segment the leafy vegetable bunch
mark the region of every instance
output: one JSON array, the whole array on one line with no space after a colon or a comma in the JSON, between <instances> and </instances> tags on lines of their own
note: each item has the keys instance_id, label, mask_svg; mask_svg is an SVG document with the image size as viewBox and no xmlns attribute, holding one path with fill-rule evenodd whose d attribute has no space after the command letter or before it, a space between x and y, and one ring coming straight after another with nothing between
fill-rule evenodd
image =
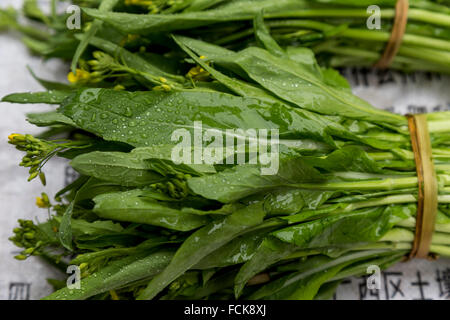
<instances>
[{"instance_id":1,"label":"leafy vegetable bunch","mask_svg":"<svg viewBox=\"0 0 450 320\"><path fill-rule=\"evenodd\" d=\"M148 40L168 32L175 32L236 50L255 45L252 22L254 15L263 11L269 33L282 46L309 47L316 53L320 64L333 67L354 66L372 66L379 60L390 37L394 19L396 0L373 1L369 0L227 0L117 0L113 1L80 0L71 2L84 6L84 20L98 18L89 34L95 32L101 24L105 23L124 33L137 37L144 37ZM399 51L392 63L391 68L407 71L417 70L450 73L450 9L448 0L410 0L407 28ZM73 51L68 48L75 48L78 43L69 36L61 23L63 30L59 36L47 42L47 36L22 26L17 27L27 35L25 39L26 44L37 52L50 56L59 55L71 56ZM37 12L34 5L26 5L26 12L33 18L52 24L52 20ZM28 0L25 3L35 3Z\"/></svg>"},{"instance_id":2,"label":"leafy vegetable bunch","mask_svg":"<svg viewBox=\"0 0 450 320\"><path fill-rule=\"evenodd\" d=\"M52 156L66 157L81 176L50 199L45 193L37 199L37 205L49 211L49 220L42 223L20 220L11 240L24 250L16 259L37 255L65 270L68 264L79 266L81 273L80 289L74 289L54 280L55 291L45 299L327 299L344 278L365 273L369 264L385 268L404 259L410 250L414 236L418 182L407 122L403 116L376 109L351 93L348 83L334 70L319 67L311 49L296 46L281 47L268 31L259 10L253 14L255 43L240 50L232 50L195 38L168 33L180 23L158 14L153 15L169 29L149 32L137 21L127 25L140 26L141 36L128 35L118 24L106 25L95 19L84 32L61 31L66 16L43 14L32 1L26 1L25 14L45 23L56 35L40 40L33 39L36 51L47 57L73 58L75 70L68 75L70 85L51 82L35 77L47 90L42 92L10 94L3 101L17 103L46 103L58 106L52 112L28 114L28 122L47 129L41 136L10 134L8 142L25 153L21 165L30 169L30 180L39 177L45 184L44 165ZM232 139L252 140L251 130L277 130L278 169L275 174L261 175L263 165L249 161L256 151L252 146L237 150L215 145L212 151L224 157L215 163L180 163L173 161L172 152L179 142L171 136L179 128L192 135L198 130L214 130L225 137L228 129L242 129ZM428 121L439 188L439 207L431 251L436 256L450 256L450 112L428 114ZM107 1L101 1L99 12L115 6L137 10L145 1ZM163 11L188 2L153 1ZM199 144L205 149L212 146L212 139L202 139ZM259 145L270 145L273 136L266 136ZM239 157L247 159L245 164L236 164ZM95 6L97 1L82 1ZM190 5L206 3L194 0Z\"/></svg>"}]
</instances>

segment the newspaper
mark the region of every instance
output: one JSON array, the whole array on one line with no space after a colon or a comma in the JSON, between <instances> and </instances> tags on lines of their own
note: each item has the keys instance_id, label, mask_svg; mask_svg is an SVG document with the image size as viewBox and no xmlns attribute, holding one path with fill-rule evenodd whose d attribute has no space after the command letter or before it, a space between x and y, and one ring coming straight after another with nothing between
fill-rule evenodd
<instances>
[{"instance_id":1,"label":"newspaper","mask_svg":"<svg viewBox=\"0 0 450 320\"><path fill-rule=\"evenodd\" d=\"M12 258L20 251L8 239L12 234L12 229L17 226L17 218L44 221L47 217L47 211L36 207L34 198L44 191L51 195L75 178L76 174L64 160L59 159L53 160L46 166L47 186L43 188L38 179L27 183L28 174L26 169L18 166L22 155L6 142L6 136L15 132L37 134L40 130L26 122L25 114L29 112L50 110L51 106L41 105L16 105L1 103L2 115L0 119L0 136L3 143L0 143L0 231L0 299L5 300L38 299L50 293L52 289L45 279L50 278L64 279L64 275L50 267L38 258L33 257L23 261L18 261ZM395 72L378 72L366 69L345 69L341 72L347 77L353 88L354 93L370 102L377 107L400 113L428 112L450 110L450 77L424 73L403 74ZM368 289L367 280L370 274L365 277L348 279L343 282L336 292L334 299L351 299L355 300L378 299L450 299L450 259L440 259L436 261L416 260L395 265L382 273L379 289ZM26 70L26 66L30 66L40 77L51 80L64 81L69 69L67 65L57 59L43 62L41 58L32 56L19 40L16 34L0 34L0 97L13 92L37 91L42 89ZM21 1L2 0L0 7L14 6L19 8Z\"/></svg>"}]
</instances>

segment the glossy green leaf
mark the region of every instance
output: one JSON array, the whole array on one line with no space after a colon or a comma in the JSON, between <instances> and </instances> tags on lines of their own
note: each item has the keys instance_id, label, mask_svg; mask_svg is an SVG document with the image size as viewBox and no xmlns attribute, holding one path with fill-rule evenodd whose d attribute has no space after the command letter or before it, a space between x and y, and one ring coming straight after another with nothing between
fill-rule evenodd
<instances>
[{"instance_id":1,"label":"glossy green leaf","mask_svg":"<svg viewBox=\"0 0 450 320\"><path fill-rule=\"evenodd\" d=\"M59 125L66 125L75 127L76 125L71 119L55 111L48 111L50 112L34 113L27 113L27 121L37 126L42 127L52 126Z\"/></svg>"},{"instance_id":2,"label":"glossy green leaf","mask_svg":"<svg viewBox=\"0 0 450 320\"><path fill-rule=\"evenodd\" d=\"M165 177L152 170L151 166L143 159L135 154L116 152L92 152L82 154L78 156L71 161L71 166L81 174L94 177L101 180L112 182L125 186L145 186L165 180Z\"/></svg>"},{"instance_id":3,"label":"glossy green leaf","mask_svg":"<svg viewBox=\"0 0 450 320\"><path fill-rule=\"evenodd\" d=\"M352 244L356 244L373 242L378 240L398 222L409 217L410 213L405 208L394 206L388 207L377 207L358 210L348 213L335 214L324 218L302 223L273 232L272 234L279 239L286 242L292 243L302 248L309 248L333 246L344 246Z\"/></svg>"},{"instance_id":4,"label":"glossy green leaf","mask_svg":"<svg viewBox=\"0 0 450 320\"><path fill-rule=\"evenodd\" d=\"M46 92L22 93L17 93L8 95L2 98L2 102L6 102L24 104L37 104L41 103L50 104L61 104L67 97L71 95L71 91L65 91L51 90Z\"/></svg>"},{"instance_id":5,"label":"glossy green leaf","mask_svg":"<svg viewBox=\"0 0 450 320\"><path fill-rule=\"evenodd\" d=\"M153 200L147 197L143 197L144 192L138 189L130 191L104 194L94 197L95 206L94 211L99 217L121 221L140 223L163 227L174 230L185 231L189 231L202 226L209 222L209 217L187 213L179 208L173 208L170 204Z\"/></svg>"},{"instance_id":6,"label":"glossy green leaf","mask_svg":"<svg viewBox=\"0 0 450 320\"><path fill-rule=\"evenodd\" d=\"M45 300L80 300L88 298L103 292L116 289L139 280L150 279L157 274L167 266L173 257L173 251L169 250L162 250L147 255L142 253L137 255L124 258L113 262L92 275L81 280L80 285L80 289L70 289L66 287L55 292L46 297Z\"/></svg>"},{"instance_id":7,"label":"glossy green leaf","mask_svg":"<svg viewBox=\"0 0 450 320\"><path fill-rule=\"evenodd\" d=\"M248 229L262 223L265 215L261 204L256 204L240 209L231 215L221 220L215 221L195 232L186 240L178 250L168 267L160 274L153 279L145 290L141 294L137 299L151 299L156 295L174 280L191 268L204 257L213 252L244 232Z\"/></svg>"},{"instance_id":8,"label":"glossy green leaf","mask_svg":"<svg viewBox=\"0 0 450 320\"><path fill-rule=\"evenodd\" d=\"M90 40L93 38L104 22L100 20L94 20L91 25L89 29L82 35L82 38L75 52L72 60L71 69L74 74L76 74L76 70L78 62L88 45ZM105 0L100 3L98 10L102 12L107 12L112 11L119 1L120 0Z\"/></svg>"},{"instance_id":9,"label":"glossy green leaf","mask_svg":"<svg viewBox=\"0 0 450 320\"><path fill-rule=\"evenodd\" d=\"M314 181L319 182L324 179L319 172L307 164L299 157L293 157L287 156L280 159L278 171L272 175L261 175L261 165L240 165L217 173L217 174L200 177L195 177L188 180L189 187L197 194L201 195L206 198L216 200L227 203L264 191L269 191L276 188L293 186L297 183ZM215 188L211 188L210 185L215 185Z\"/></svg>"}]
</instances>

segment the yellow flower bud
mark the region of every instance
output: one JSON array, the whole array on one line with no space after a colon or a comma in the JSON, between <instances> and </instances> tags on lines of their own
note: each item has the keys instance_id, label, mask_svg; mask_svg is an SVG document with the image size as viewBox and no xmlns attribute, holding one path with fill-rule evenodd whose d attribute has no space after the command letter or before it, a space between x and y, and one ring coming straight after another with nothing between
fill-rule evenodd
<instances>
[{"instance_id":1,"label":"yellow flower bud","mask_svg":"<svg viewBox=\"0 0 450 320\"><path fill-rule=\"evenodd\" d=\"M24 135L15 133L13 133L8 136L8 140L12 142L13 141L25 141L26 139Z\"/></svg>"},{"instance_id":2,"label":"yellow flower bud","mask_svg":"<svg viewBox=\"0 0 450 320\"><path fill-rule=\"evenodd\" d=\"M171 89L171 87L169 85L163 84L161 86L163 90L168 91L172 90Z\"/></svg>"},{"instance_id":3,"label":"yellow flower bud","mask_svg":"<svg viewBox=\"0 0 450 320\"><path fill-rule=\"evenodd\" d=\"M79 266L80 270L86 269L88 267L88 263L81 263Z\"/></svg>"},{"instance_id":4,"label":"yellow flower bud","mask_svg":"<svg viewBox=\"0 0 450 320\"><path fill-rule=\"evenodd\" d=\"M116 85L113 89L117 91L125 90L125 87L123 85L117 84L119 85Z\"/></svg>"},{"instance_id":5,"label":"yellow flower bud","mask_svg":"<svg viewBox=\"0 0 450 320\"><path fill-rule=\"evenodd\" d=\"M116 290L110 290L109 292L111 296L111 299L114 300L120 300L116 292L114 291Z\"/></svg>"},{"instance_id":6,"label":"yellow flower bud","mask_svg":"<svg viewBox=\"0 0 450 320\"><path fill-rule=\"evenodd\" d=\"M44 200L44 199L40 197L36 197L36 203L37 207L42 208L47 208L49 207L49 203Z\"/></svg>"},{"instance_id":7,"label":"yellow flower bud","mask_svg":"<svg viewBox=\"0 0 450 320\"><path fill-rule=\"evenodd\" d=\"M67 78L69 82L74 84L79 83L79 82L88 80L91 76L91 75L88 71L80 69L76 69L76 74L75 74L72 72L69 73L67 77Z\"/></svg>"}]
</instances>

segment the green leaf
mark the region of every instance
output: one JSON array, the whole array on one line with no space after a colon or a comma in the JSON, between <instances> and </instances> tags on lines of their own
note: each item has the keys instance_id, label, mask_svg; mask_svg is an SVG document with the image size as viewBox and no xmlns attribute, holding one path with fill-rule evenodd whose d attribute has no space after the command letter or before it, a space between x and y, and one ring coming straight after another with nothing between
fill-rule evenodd
<instances>
[{"instance_id":1,"label":"green leaf","mask_svg":"<svg viewBox=\"0 0 450 320\"><path fill-rule=\"evenodd\" d=\"M17 28L18 24L17 23L17 14L16 10L12 7L9 7L5 9L0 9L0 31L7 30L10 28Z\"/></svg>"},{"instance_id":2,"label":"green leaf","mask_svg":"<svg viewBox=\"0 0 450 320\"><path fill-rule=\"evenodd\" d=\"M78 197L79 201L96 198L95 197L98 195L106 193L110 193L123 191L127 191L128 188L119 185L113 182L108 182L97 179L92 177L82 176L84 179L88 178L85 184L79 189L78 193Z\"/></svg>"},{"instance_id":3,"label":"green leaf","mask_svg":"<svg viewBox=\"0 0 450 320\"><path fill-rule=\"evenodd\" d=\"M318 292L320 288L324 283L332 278L345 267L347 266L347 264L343 264L338 266L331 268L325 270L317 273L301 281L297 285L297 290L291 294L286 298L289 300L311 300L315 297Z\"/></svg>"},{"instance_id":4,"label":"green leaf","mask_svg":"<svg viewBox=\"0 0 450 320\"><path fill-rule=\"evenodd\" d=\"M48 127L58 125L66 125L76 127L76 125L71 119L56 111L48 111L50 112L32 113L27 113L27 121L30 123L40 127Z\"/></svg>"},{"instance_id":5,"label":"green leaf","mask_svg":"<svg viewBox=\"0 0 450 320\"><path fill-rule=\"evenodd\" d=\"M105 181L112 182L124 186L144 186L163 181L166 178L153 170L150 164L136 154L119 152L100 152L99 151L82 154L74 158L71 162L71 166L81 174L93 177Z\"/></svg>"},{"instance_id":6,"label":"green leaf","mask_svg":"<svg viewBox=\"0 0 450 320\"><path fill-rule=\"evenodd\" d=\"M129 92L95 88L79 90L77 94L64 101L59 110L63 114L71 119L81 128L102 137L106 140L124 142L136 147L145 146L175 144L171 137L176 129L187 129L193 137L194 130L217 129L224 136L226 129L234 129L238 128L243 130L254 129L278 129L280 138L313 138L331 145L335 144L330 134L356 139L349 131L332 122L309 113L280 104L269 104L253 98L236 97L228 94L213 92ZM197 120L202 122L202 129L195 125Z\"/></svg>"},{"instance_id":7,"label":"green leaf","mask_svg":"<svg viewBox=\"0 0 450 320\"><path fill-rule=\"evenodd\" d=\"M304 47L298 47L288 46L286 49L286 54L288 55L289 59L293 61L298 64L302 65L303 68L313 74L325 81L327 81L323 73L324 70L320 68L319 64L317 63L316 58L314 53L311 49Z\"/></svg>"},{"instance_id":8,"label":"green leaf","mask_svg":"<svg viewBox=\"0 0 450 320\"><path fill-rule=\"evenodd\" d=\"M147 224L180 231L189 231L195 229L204 225L210 221L209 217L196 214L187 213L180 208L176 208L174 204L154 200L148 197L143 197L144 191L137 189L130 191L102 194L94 198L95 206L93 210L100 217L106 219Z\"/></svg>"},{"instance_id":9,"label":"green leaf","mask_svg":"<svg viewBox=\"0 0 450 320\"><path fill-rule=\"evenodd\" d=\"M92 23L88 31L82 35L82 38L74 54L71 65L71 69L74 74L76 74L77 65L80 58L87 47L90 41L95 35L102 25L104 21L97 20L95 19ZM112 11L113 9L120 0L103 0L100 4L98 11L105 12Z\"/></svg>"},{"instance_id":10,"label":"green leaf","mask_svg":"<svg viewBox=\"0 0 450 320\"><path fill-rule=\"evenodd\" d=\"M292 186L300 182L318 182L324 179L317 170L308 165L299 157L281 155L278 171L272 175L261 175L261 165L245 164L226 169L216 174L199 177L195 177L188 180L188 186L197 194L201 195L206 198L220 201L224 203L228 203L263 191L267 191L278 188Z\"/></svg>"},{"instance_id":11,"label":"green leaf","mask_svg":"<svg viewBox=\"0 0 450 320\"><path fill-rule=\"evenodd\" d=\"M58 234L61 245L65 248L70 251L73 251L72 245L73 235L71 225L72 217L76 196L73 202L72 200L64 213L60 224Z\"/></svg>"},{"instance_id":12,"label":"green leaf","mask_svg":"<svg viewBox=\"0 0 450 320\"><path fill-rule=\"evenodd\" d=\"M173 174L178 172L188 174L195 176L199 176L205 174L217 173L214 165L206 164L176 164L172 162L172 157L173 145L168 144L166 145L154 145L147 147L142 147L136 148L131 151L131 155L133 155L143 159L147 161L149 166L154 170L159 172L157 169L158 165L163 165L166 174L170 173Z\"/></svg>"},{"instance_id":13,"label":"green leaf","mask_svg":"<svg viewBox=\"0 0 450 320\"><path fill-rule=\"evenodd\" d=\"M282 101L271 95L265 90L243 81L236 78L230 77L220 72L212 67L202 59L201 59L192 52L191 49L195 51L208 59L215 61L226 55L233 55L234 52L222 48L202 41L180 36L172 36L175 41L180 47L184 51L199 65L208 72L218 81L237 94L243 97L250 97L257 98L263 101L271 103L282 103Z\"/></svg>"},{"instance_id":14,"label":"green leaf","mask_svg":"<svg viewBox=\"0 0 450 320\"><path fill-rule=\"evenodd\" d=\"M309 257L304 261L295 262L293 268L286 270L295 272L290 272L283 276L264 285L255 292L253 292L247 299L289 299L289 297L295 298L296 294L301 295L303 290L296 290L303 286L305 294L308 294L304 298L312 299L320 286L323 282L328 280L335 276L341 269L353 263L380 256L392 255L391 251L381 250L368 250L366 251L359 251L346 253L339 257L335 258L331 258L326 256L320 255ZM327 270L333 270L333 273L327 273ZM280 272L285 269L280 268Z\"/></svg>"},{"instance_id":15,"label":"green leaf","mask_svg":"<svg viewBox=\"0 0 450 320\"><path fill-rule=\"evenodd\" d=\"M294 300L312 300L317 294L321 286L326 282L333 278L337 274L351 262L348 262L343 264L328 268L315 273L307 277L304 277L301 279L274 294L267 296L267 299Z\"/></svg>"},{"instance_id":16,"label":"green leaf","mask_svg":"<svg viewBox=\"0 0 450 320\"><path fill-rule=\"evenodd\" d=\"M301 212L303 208L315 210L336 193L332 191L311 190L292 188L281 188L268 192L263 192L255 196L256 199L264 198L264 208L269 216L287 216ZM254 197L249 197L248 201L253 201Z\"/></svg>"},{"instance_id":17,"label":"green leaf","mask_svg":"<svg viewBox=\"0 0 450 320\"><path fill-rule=\"evenodd\" d=\"M202 11L210 8L211 7L215 6L225 1L226 0L192 0L188 7L183 11L185 12L189 12Z\"/></svg>"},{"instance_id":18,"label":"green leaf","mask_svg":"<svg viewBox=\"0 0 450 320\"><path fill-rule=\"evenodd\" d=\"M72 189L75 194L73 199L68 206L65 211L61 219L59 228L58 233L58 237L62 246L68 250L73 251L72 245L73 237L73 232L71 222L72 224L72 216L74 209L75 205L78 201L79 190L85 185L87 177L81 177L73 183L74 189Z\"/></svg>"},{"instance_id":19,"label":"green leaf","mask_svg":"<svg viewBox=\"0 0 450 320\"><path fill-rule=\"evenodd\" d=\"M138 297L139 300L152 299L162 290L174 280L191 268L204 257L213 252L244 232L248 229L262 223L265 214L260 202L241 209L231 215L219 220L213 222L192 234L182 245L178 250L168 267L160 274L153 279L148 286Z\"/></svg>"},{"instance_id":20,"label":"green leaf","mask_svg":"<svg viewBox=\"0 0 450 320\"><path fill-rule=\"evenodd\" d=\"M307 222L302 223L273 232L272 235L283 241L294 244L302 248L335 247L374 242L378 240L398 222L409 217L403 210L403 206L397 206L394 205L386 207L378 207L362 209L347 213L342 213Z\"/></svg>"},{"instance_id":21,"label":"green leaf","mask_svg":"<svg viewBox=\"0 0 450 320\"><path fill-rule=\"evenodd\" d=\"M242 293L245 286L250 279L267 268L298 250L298 248L294 245L286 243L272 237L267 237L260 245L250 260L245 263L240 269L234 281L235 285L234 289L235 297L238 298Z\"/></svg>"},{"instance_id":22,"label":"green leaf","mask_svg":"<svg viewBox=\"0 0 450 320\"><path fill-rule=\"evenodd\" d=\"M120 12L103 12L99 10L87 8L83 9L86 14L92 17L102 20L123 32L135 34L151 34L156 32L192 29L197 27L210 25L215 23L231 21L252 20L254 16L264 9L265 14L279 14L282 16L287 14L302 7L307 8L311 6L308 1L298 0L279 0L275 2L272 0L242 0L238 1L226 1L224 4L206 11L196 11L177 14L151 14L145 15ZM217 0L211 1L209 5L213 5Z\"/></svg>"},{"instance_id":23,"label":"green leaf","mask_svg":"<svg viewBox=\"0 0 450 320\"><path fill-rule=\"evenodd\" d=\"M219 81L237 94L246 97L254 97L266 102L277 105L280 104L285 105L284 97L279 97L269 94L270 88L263 88L235 78L229 77L218 71L205 62L205 60L213 61L222 67L227 69L232 72L239 74L240 66L239 61L241 53L235 53L229 50L197 40L179 36L173 38L181 48L198 64L210 73ZM325 132L346 139L359 141L360 140L348 132L348 129L333 121L331 117L325 118L306 110L297 110L302 117L317 121L316 128L326 127L326 130L321 130L323 138ZM302 47L303 50L296 50L294 55L298 60L296 64L301 66L303 71L312 73L317 79L325 84L321 71L316 62L312 51ZM195 51L199 55L205 56L207 59L199 59L191 50ZM318 101L323 101L321 97L311 103L315 106ZM298 91L298 94L305 95L309 88L305 91Z\"/></svg>"},{"instance_id":24,"label":"green leaf","mask_svg":"<svg viewBox=\"0 0 450 320\"><path fill-rule=\"evenodd\" d=\"M141 57L137 54L131 52L114 43L101 38L96 37L92 37L89 41L90 44L104 51L112 56L117 57L121 61L128 67L135 70L139 71L139 75L147 74L152 76L154 78L148 78L149 81L153 82L155 78L163 77L168 80L181 83L186 82L184 77L169 73L165 71L159 66Z\"/></svg>"},{"instance_id":25,"label":"green leaf","mask_svg":"<svg viewBox=\"0 0 450 320\"><path fill-rule=\"evenodd\" d=\"M71 91L67 91L49 90L51 91L28 93L17 93L8 95L2 98L2 102L6 102L24 104L37 104L41 103L50 104L61 104L67 97L71 95Z\"/></svg>"},{"instance_id":26,"label":"green leaf","mask_svg":"<svg viewBox=\"0 0 450 320\"><path fill-rule=\"evenodd\" d=\"M45 89L50 90L69 91L73 89L70 85L62 83L45 80L38 77L37 76L31 68L30 66L27 66L27 68L30 73L35 80L42 85Z\"/></svg>"},{"instance_id":27,"label":"green leaf","mask_svg":"<svg viewBox=\"0 0 450 320\"><path fill-rule=\"evenodd\" d=\"M23 12L25 16L31 19L35 19L43 22L47 24L51 23L50 22L48 18L42 11L38 5L37 0L25 0L23 4Z\"/></svg>"},{"instance_id":28,"label":"green leaf","mask_svg":"<svg viewBox=\"0 0 450 320\"><path fill-rule=\"evenodd\" d=\"M328 69L322 69L323 78L326 83L331 86L333 86L338 89L345 90L349 92L351 92L351 87L348 81L342 76L340 74L338 71L330 68L326 68Z\"/></svg>"},{"instance_id":29,"label":"green leaf","mask_svg":"<svg viewBox=\"0 0 450 320\"><path fill-rule=\"evenodd\" d=\"M192 268L197 269L206 269L224 267L239 264L248 261L252 257L259 246L265 235L261 230L257 230L236 238L212 253L205 257Z\"/></svg>"},{"instance_id":30,"label":"green leaf","mask_svg":"<svg viewBox=\"0 0 450 320\"><path fill-rule=\"evenodd\" d=\"M99 235L115 233L120 233L125 229L118 223L114 222L110 220L106 220L89 222L85 220L81 219L72 219L71 223L72 231L74 236L87 235Z\"/></svg>"},{"instance_id":31,"label":"green leaf","mask_svg":"<svg viewBox=\"0 0 450 320\"><path fill-rule=\"evenodd\" d=\"M364 120L401 125L405 125L405 118L373 107L365 101L349 93L327 85L319 78L302 65L297 62L295 63L289 59L277 57L272 55L268 52L259 48L250 47L236 54L233 61L240 66L248 75L253 80L279 97L302 108L319 113L327 115L335 115Z\"/></svg>"},{"instance_id":32,"label":"green leaf","mask_svg":"<svg viewBox=\"0 0 450 320\"><path fill-rule=\"evenodd\" d=\"M169 263L173 256L173 251L169 250L163 250L148 254L141 253L112 262L108 265L97 272L81 280L80 285L80 289L71 289L65 287L55 292L44 298L44 300L82 300L107 291L117 289L137 281L145 279L150 279L154 276L162 271Z\"/></svg>"},{"instance_id":33,"label":"green leaf","mask_svg":"<svg viewBox=\"0 0 450 320\"><path fill-rule=\"evenodd\" d=\"M268 50L272 54L276 56L282 57L286 57L286 53L283 50L272 37L268 28L264 23L263 15L263 11L256 15L253 21L254 28L255 34L256 39L260 46Z\"/></svg>"},{"instance_id":34,"label":"green leaf","mask_svg":"<svg viewBox=\"0 0 450 320\"><path fill-rule=\"evenodd\" d=\"M372 160L362 148L358 146L345 146L340 149L332 152L325 157L304 157L303 160L311 166L325 170L329 172L338 172L340 171L345 172L350 171L361 172L378 173L383 172L376 161Z\"/></svg>"}]
</instances>

